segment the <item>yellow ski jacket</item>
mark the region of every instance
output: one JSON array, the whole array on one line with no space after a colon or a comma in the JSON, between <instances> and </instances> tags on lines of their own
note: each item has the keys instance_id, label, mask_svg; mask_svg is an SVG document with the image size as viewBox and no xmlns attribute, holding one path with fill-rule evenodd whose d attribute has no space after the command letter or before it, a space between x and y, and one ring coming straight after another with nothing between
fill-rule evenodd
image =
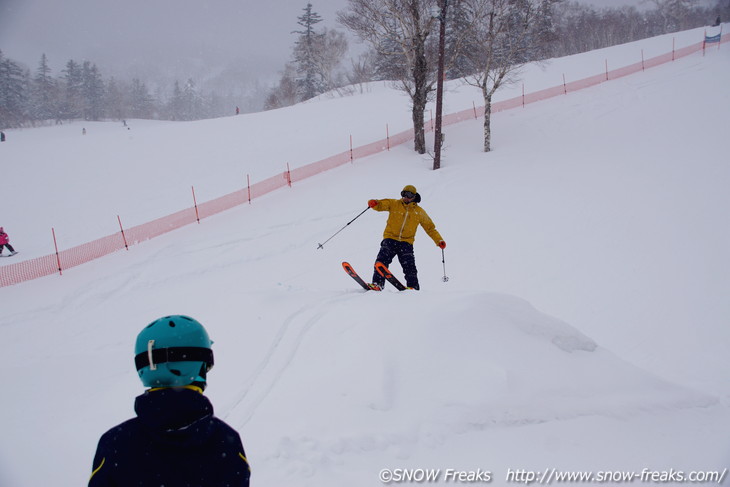
<instances>
[{"instance_id":1,"label":"yellow ski jacket","mask_svg":"<svg viewBox=\"0 0 730 487\"><path fill-rule=\"evenodd\" d=\"M414 202L406 203L401 199L382 199L377 201L377 204L372 208L377 211L388 211L389 215L385 229L383 234L383 238L407 242L413 245L419 223L437 245L443 240L440 234L436 229L435 225L426 212Z\"/></svg>"}]
</instances>

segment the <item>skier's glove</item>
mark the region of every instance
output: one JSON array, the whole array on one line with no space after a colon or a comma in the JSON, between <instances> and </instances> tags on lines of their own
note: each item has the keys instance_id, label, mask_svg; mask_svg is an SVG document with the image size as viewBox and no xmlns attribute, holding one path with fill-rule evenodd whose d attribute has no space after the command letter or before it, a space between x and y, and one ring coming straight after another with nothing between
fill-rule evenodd
<instances>
[{"instance_id":1,"label":"skier's glove","mask_svg":"<svg viewBox=\"0 0 730 487\"><path fill-rule=\"evenodd\" d=\"M368 206L371 208L374 208L378 203L378 201L374 199L370 199L368 202Z\"/></svg>"},{"instance_id":2,"label":"skier's glove","mask_svg":"<svg viewBox=\"0 0 730 487\"><path fill-rule=\"evenodd\" d=\"M445 249L446 247L446 242L443 240L442 240L438 243L438 247L442 249Z\"/></svg>"}]
</instances>

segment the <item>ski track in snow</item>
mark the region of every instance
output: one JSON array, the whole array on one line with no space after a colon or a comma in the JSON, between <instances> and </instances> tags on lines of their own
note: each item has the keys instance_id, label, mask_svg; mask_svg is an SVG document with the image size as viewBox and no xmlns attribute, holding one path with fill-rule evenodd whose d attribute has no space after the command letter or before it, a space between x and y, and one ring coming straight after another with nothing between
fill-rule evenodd
<instances>
[{"instance_id":1,"label":"ski track in snow","mask_svg":"<svg viewBox=\"0 0 730 487\"><path fill-rule=\"evenodd\" d=\"M331 304L342 300L343 296L332 297L316 304L303 306L290 315L284 320L263 359L252 372L250 378L244 382L243 394L228 408L224 418L243 428L255 414L257 409L274 388L281 377L287 370L309 330L313 327L326 315Z\"/></svg>"}]
</instances>

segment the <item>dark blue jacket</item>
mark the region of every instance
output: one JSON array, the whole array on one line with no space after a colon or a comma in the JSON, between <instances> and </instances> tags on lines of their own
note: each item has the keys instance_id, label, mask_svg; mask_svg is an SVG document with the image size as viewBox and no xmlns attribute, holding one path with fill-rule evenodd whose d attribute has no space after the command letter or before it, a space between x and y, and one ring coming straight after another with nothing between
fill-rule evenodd
<instances>
[{"instance_id":1,"label":"dark blue jacket","mask_svg":"<svg viewBox=\"0 0 730 487\"><path fill-rule=\"evenodd\" d=\"M202 394L194 390L183 388L151 390L136 398L135 409L137 416L111 429L100 438L93 464L93 471L88 487L161 487L249 487L250 470L239 434L224 422L213 415L212 403Z\"/></svg>"}]
</instances>

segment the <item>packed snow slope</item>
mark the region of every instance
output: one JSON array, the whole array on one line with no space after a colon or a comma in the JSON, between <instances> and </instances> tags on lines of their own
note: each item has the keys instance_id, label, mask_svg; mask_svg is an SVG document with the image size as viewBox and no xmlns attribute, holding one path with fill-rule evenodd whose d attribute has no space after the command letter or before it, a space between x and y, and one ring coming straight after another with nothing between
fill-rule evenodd
<instances>
[{"instance_id":1,"label":"packed snow slope","mask_svg":"<svg viewBox=\"0 0 730 487\"><path fill-rule=\"evenodd\" d=\"M441 171L431 171L431 160L404 145L276 191L245 205L57 275L0 289L0 362L5 377L0 419L0 486L79 486L87 481L98 436L133 414L133 398L143 390L132 365L135 334L153 319L169 314L189 314L207 325L217 359L206 391L220 415L241 433L253 470L253 486L379 486L382 469L415 468L445 469L488 472L493 485L506 485L514 471L724 471L730 460L729 322L730 249L730 165L725 137L730 104L730 50L724 45L638 74L493 116L494 151L482 153L481 119L448 127ZM93 123L10 131L0 150L3 165L1 221L21 254L0 264L51 253L50 227L57 228L63 248L114 232L118 213L129 226L187 207L192 183L202 201L242 187L246 173L257 179L346 150L350 132L358 145L382 138L387 122L392 132L408 128L408 103L402 94L380 83L348 97L322 99L267 113L191 123L137 121ZM396 197L405 184L414 184L448 245L444 256L422 231L415 242L421 292L362 292L339 265L347 259L368 279L387 215L369 210L321 249L316 247L363 210L369 198ZM671 49L671 36L553 61L524 70L526 89L550 86L565 72L580 78L600 72L607 57L619 65ZM445 102L450 112L480 101L473 89L451 83ZM701 41L702 29L677 34L678 45ZM500 96L514 96L522 86L514 86Z\"/></svg>"}]
</instances>

